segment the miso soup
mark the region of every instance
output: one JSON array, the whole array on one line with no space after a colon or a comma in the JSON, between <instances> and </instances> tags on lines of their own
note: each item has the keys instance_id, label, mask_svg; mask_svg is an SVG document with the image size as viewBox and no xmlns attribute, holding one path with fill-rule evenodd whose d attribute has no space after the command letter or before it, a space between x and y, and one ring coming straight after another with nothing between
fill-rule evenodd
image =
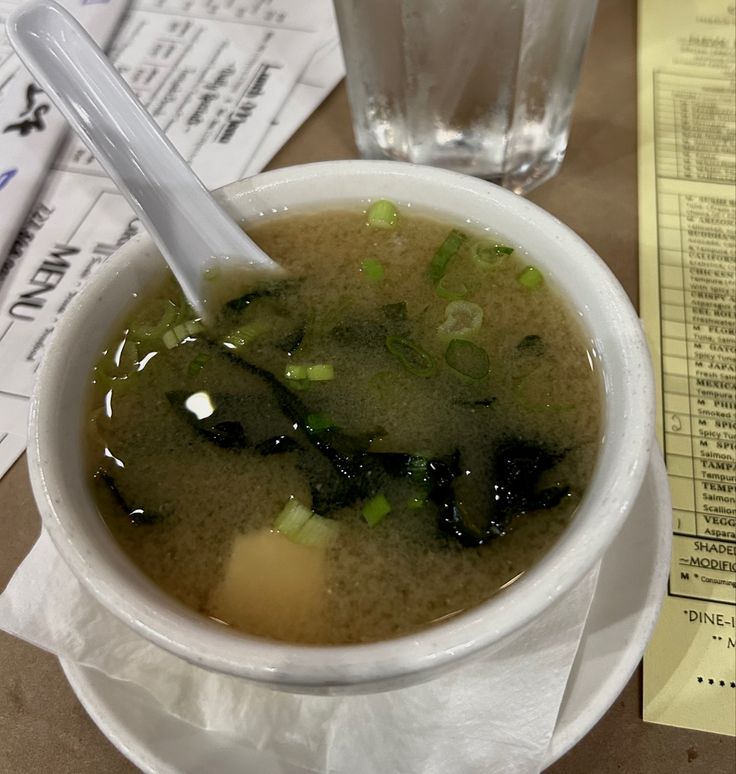
<instances>
[{"instance_id":1,"label":"miso soup","mask_svg":"<svg viewBox=\"0 0 736 774\"><path fill-rule=\"evenodd\" d=\"M101 516L132 561L160 587L198 612L253 635L301 643L345 644L405 635L474 607L514 581L544 555L569 523L591 477L600 441L601 387L595 361L574 316L522 248L477 225L443 223L384 202L350 211L274 216L248 229L251 236L288 271L287 279L257 284L225 303L214 327L204 329L170 276L137 302L111 338L90 379L89 442L90 481ZM214 273L207 279L227 293L228 280Z\"/></svg>"}]
</instances>

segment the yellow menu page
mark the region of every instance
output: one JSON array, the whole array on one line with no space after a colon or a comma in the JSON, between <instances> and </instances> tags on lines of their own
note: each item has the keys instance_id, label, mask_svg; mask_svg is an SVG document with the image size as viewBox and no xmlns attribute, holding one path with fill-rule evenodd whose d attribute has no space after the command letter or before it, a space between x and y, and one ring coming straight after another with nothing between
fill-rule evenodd
<instances>
[{"instance_id":1,"label":"yellow menu page","mask_svg":"<svg viewBox=\"0 0 736 774\"><path fill-rule=\"evenodd\" d=\"M673 548L668 589L658 626L644 658L644 720L736 736L736 81L736 5L733 0L639 0L639 197L641 312L654 360L658 394L658 432L665 456L673 500Z\"/></svg>"}]
</instances>

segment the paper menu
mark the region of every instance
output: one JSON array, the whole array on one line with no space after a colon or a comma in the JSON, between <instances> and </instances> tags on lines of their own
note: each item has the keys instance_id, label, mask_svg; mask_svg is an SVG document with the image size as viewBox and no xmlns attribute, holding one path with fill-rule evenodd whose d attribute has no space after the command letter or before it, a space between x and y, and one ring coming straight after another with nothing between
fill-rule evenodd
<instances>
[{"instance_id":1,"label":"paper menu","mask_svg":"<svg viewBox=\"0 0 736 774\"><path fill-rule=\"evenodd\" d=\"M668 591L657 628L644 659L644 720L736 736L736 79L736 8L731 0L698 0L688 3L672 3L667 0L640 0L639 37L639 193L641 312L654 358L658 395L658 431L665 455L673 500L673 551Z\"/></svg>"},{"instance_id":2,"label":"paper menu","mask_svg":"<svg viewBox=\"0 0 736 774\"><path fill-rule=\"evenodd\" d=\"M42 187L46 173L68 131L64 118L9 49L6 41L3 45L8 70L17 69L2 82L7 84L0 95L0 211L3 217L0 221L0 288L4 283L14 264L5 260L28 213ZM60 0L60 4L77 20L98 45L106 49L127 9L127 0ZM4 25L6 15L11 8L0 6L0 25ZM16 6L23 6L22 0L14 2Z\"/></svg>"},{"instance_id":3,"label":"paper menu","mask_svg":"<svg viewBox=\"0 0 736 774\"><path fill-rule=\"evenodd\" d=\"M253 162L257 150L263 166L343 75L342 60L334 55L337 34L331 0L135 0L114 42L110 56L208 187L214 188L260 170ZM28 399L44 346L58 318L80 285L96 266L139 229L137 218L81 142L72 137L62 151L0 274L0 477L24 450ZM0 33L0 57L6 49Z\"/></svg>"}]
</instances>

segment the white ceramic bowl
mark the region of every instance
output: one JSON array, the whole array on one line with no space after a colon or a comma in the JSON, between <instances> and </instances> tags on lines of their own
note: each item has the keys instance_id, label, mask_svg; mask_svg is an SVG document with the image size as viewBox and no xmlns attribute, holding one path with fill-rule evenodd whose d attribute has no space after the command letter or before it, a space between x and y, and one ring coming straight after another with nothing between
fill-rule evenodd
<instances>
[{"instance_id":1,"label":"white ceramic bowl","mask_svg":"<svg viewBox=\"0 0 736 774\"><path fill-rule=\"evenodd\" d=\"M380 690L419 681L484 650L526 624L581 580L612 542L632 506L644 476L653 439L654 399L649 355L638 319L623 289L599 257L567 227L531 203L487 182L441 170L393 162L341 161L282 169L227 186L217 194L234 216L249 221L288 209L296 211L384 197L453 222L473 221L492 227L521 251L527 251L579 315L601 365L605 392L603 440L593 479L574 520L552 550L522 578L480 606L442 624L405 637L372 644L347 646L297 646L252 638L211 623L158 590L119 549L98 514L86 484L82 444L83 406L90 370L114 325L131 302L131 294L139 291L161 272L162 262L146 235L132 239L102 266L70 306L56 329L40 370L32 402L28 461L34 494L46 529L73 572L108 610L146 638L197 665L292 690L329 693Z\"/></svg>"}]
</instances>

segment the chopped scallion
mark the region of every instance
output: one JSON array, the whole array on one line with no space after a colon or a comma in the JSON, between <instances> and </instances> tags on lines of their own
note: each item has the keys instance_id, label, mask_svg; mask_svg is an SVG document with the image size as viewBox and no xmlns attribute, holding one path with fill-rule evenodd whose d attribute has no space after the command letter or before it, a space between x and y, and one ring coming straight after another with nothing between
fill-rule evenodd
<instances>
[{"instance_id":1,"label":"chopped scallion","mask_svg":"<svg viewBox=\"0 0 736 774\"><path fill-rule=\"evenodd\" d=\"M223 345L230 349L238 349L250 344L257 338L265 333L269 330L269 326L263 321L255 320L240 327L230 332L223 340Z\"/></svg>"},{"instance_id":2,"label":"chopped scallion","mask_svg":"<svg viewBox=\"0 0 736 774\"><path fill-rule=\"evenodd\" d=\"M446 276L440 279L436 287L437 294L441 297L449 301L459 300L464 298L468 295L469 291L466 285L462 282L450 282Z\"/></svg>"},{"instance_id":3,"label":"chopped scallion","mask_svg":"<svg viewBox=\"0 0 736 774\"><path fill-rule=\"evenodd\" d=\"M411 510L416 510L421 509L425 505L427 501L425 497L421 496L411 496L407 501L407 507Z\"/></svg>"},{"instance_id":4,"label":"chopped scallion","mask_svg":"<svg viewBox=\"0 0 736 774\"><path fill-rule=\"evenodd\" d=\"M526 266L517 277L517 281L525 288L529 290L533 290L538 288L544 284L544 276L540 270L533 266Z\"/></svg>"},{"instance_id":5,"label":"chopped scallion","mask_svg":"<svg viewBox=\"0 0 736 774\"><path fill-rule=\"evenodd\" d=\"M490 367L489 359L485 350L472 342L462 339L453 339L449 344L445 354L445 359L448 365L459 373L471 379L476 380L482 379L489 373Z\"/></svg>"},{"instance_id":6,"label":"chopped scallion","mask_svg":"<svg viewBox=\"0 0 736 774\"><path fill-rule=\"evenodd\" d=\"M285 371L285 378L292 380L303 380L307 378L308 366L292 364L293 365L287 365Z\"/></svg>"},{"instance_id":7,"label":"chopped scallion","mask_svg":"<svg viewBox=\"0 0 736 774\"><path fill-rule=\"evenodd\" d=\"M367 258L361 262L361 270L368 279L372 281L379 281L383 279L385 273L383 265L377 259Z\"/></svg>"},{"instance_id":8,"label":"chopped scallion","mask_svg":"<svg viewBox=\"0 0 736 774\"><path fill-rule=\"evenodd\" d=\"M184 323L182 323L175 326L172 330L176 337L179 342L186 338L188 334L186 326Z\"/></svg>"},{"instance_id":9,"label":"chopped scallion","mask_svg":"<svg viewBox=\"0 0 736 774\"><path fill-rule=\"evenodd\" d=\"M170 329L165 332L162 338L163 343L167 349L172 349L176 347L181 342L174 331L175 330Z\"/></svg>"},{"instance_id":10,"label":"chopped scallion","mask_svg":"<svg viewBox=\"0 0 736 774\"><path fill-rule=\"evenodd\" d=\"M471 336L479 330L483 321L483 309L477 304L463 300L456 300L449 303L445 310L445 319L438 329L439 336L445 339L452 338L466 338Z\"/></svg>"},{"instance_id":11,"label":"chopped scallion","mask_svg":"<svg viewBox=\"0 0 736 774\"><path fill-rule=\"evenodd\" d=\"M285 378L292 380L327 381L334 379L334 366L331 364L322 364L302 365L292 364L286 366L285 373Z\"/></svg>"},{"instance_id":12,"label":"chopped scallion","mask_svg":"<svg viewBox=\"0 0 736 774\"><path fill-rule=\"evenodd\" d=\"M312 511L296 499L292 497L273 522L273 527L287 537L293 538L296 534L312 516Z\"/></svg>"},{"instance_id":13,"label":"chopped scallion","mask_svg":"<svg viewBox=\"0 0 736 774\"><path fill-rule=\"evenodd\" d=\"M478 240L472 247L472 255L480 264L487 268L498 268L503 264L506 258L514 252L514 248L487 240Z\"/></svg>"},{"instance_id":14,"label":"chopped scallion","mask_svg":"<svg viewBox=\"0 0 736 774\"><path fill-rule=\"evenodd\" d=\"M314 514L313 514L291 539L296 543L307 546L318 547L328 547L336 540L339 529L338 523L333 520Z\"/></svg>"},{"instance_id":15,"label":"chopped scallion","mask_svg":"<svg viewBox=\"0 0 736 774\"><path fill-rule=\"evenodd\" d=\"M389 514L391 510L391 506L389 502L383 494L377 494L365 503L362 510L362 515L370 527L374 527Z\"/></svg>"},{"instance_id":16,"label":"chopped scallion","mask_svg":"<svg viewBox=\"0 0 736 774\"><path fill-rule=\"evenodd\" d=\"M141 324L132 325L127 334L134 340L141 342L148 339L156 339L162 337L175 322L179 314L179 309L170 301L167 300L162 302L162 309L161 316L157 322L151 325Z\"/></svg>"},{"instance_id":17,"label":"chopped scallion","mask_svg":"<svg viewBox=\"0 0 736 774\"><path fill-rule=\"evenodd\" d=\"M432 257L427 273L430 280L433 284L437 285L446 272L450 261L457 253L461 247L468 239L467 235L457 229L453 229L448 235Z\"/></svg>"},{"instance_id":18,"label":"chopped scallion","mask_svg":"<svg viewBox=\"0 0 736 774\"><path fill-rule=\"evenodd\" d=\"M424 377L430 377L436 370L436 363L434 358L415 342L407 338L395 336L386 336L386 347L391 354L394 355L409 372L417 376Z\"/></svg>"},{"instance_id":19,"label":"chopped scallion","mask_svg":"<svg viewBox=\"0 0 736 774\"><path fill-rule=\"evenodd\" d=\"M164 333L162 340L167 349L172 349L177 346L190 336L193 336L204 330L204 326L199 319L185 321L178 324Z\"/></svg>"},{"instance_id":20,"label":"chopped scallion","mask_svg":"<svg viewBox=\"0 0 736 774\"><path fill-rule=\"evenodd\" d=\"M339 526L336 522L313 513L310 509L296 499L292 497L274 521L273 527L286 537L298 544L315 547L327 547L336 539Z\"/></svg>"},{"instance_id":21,"label":"chopped scallion","mask_svg":"<svg viewBox=\"0 0 736 774\"><path fill-rule=\"evenodd\" d=\"M307 367L307 378L311 381L328 381L334 379L334 367L330 364L315 364Z\"/></svg>"},{"instance_id":22,"label":"chopped scallion","mask_svg":"<svg viewBox=\"0 0 736 774\"><path fill-rule=\"evenodd\" d=\"M398 213L394 204L387 200L379 200L370 205L367 211L367 222L370 227L386 229L393 228L398 221Z\"/></svg>"}]
</instances>

